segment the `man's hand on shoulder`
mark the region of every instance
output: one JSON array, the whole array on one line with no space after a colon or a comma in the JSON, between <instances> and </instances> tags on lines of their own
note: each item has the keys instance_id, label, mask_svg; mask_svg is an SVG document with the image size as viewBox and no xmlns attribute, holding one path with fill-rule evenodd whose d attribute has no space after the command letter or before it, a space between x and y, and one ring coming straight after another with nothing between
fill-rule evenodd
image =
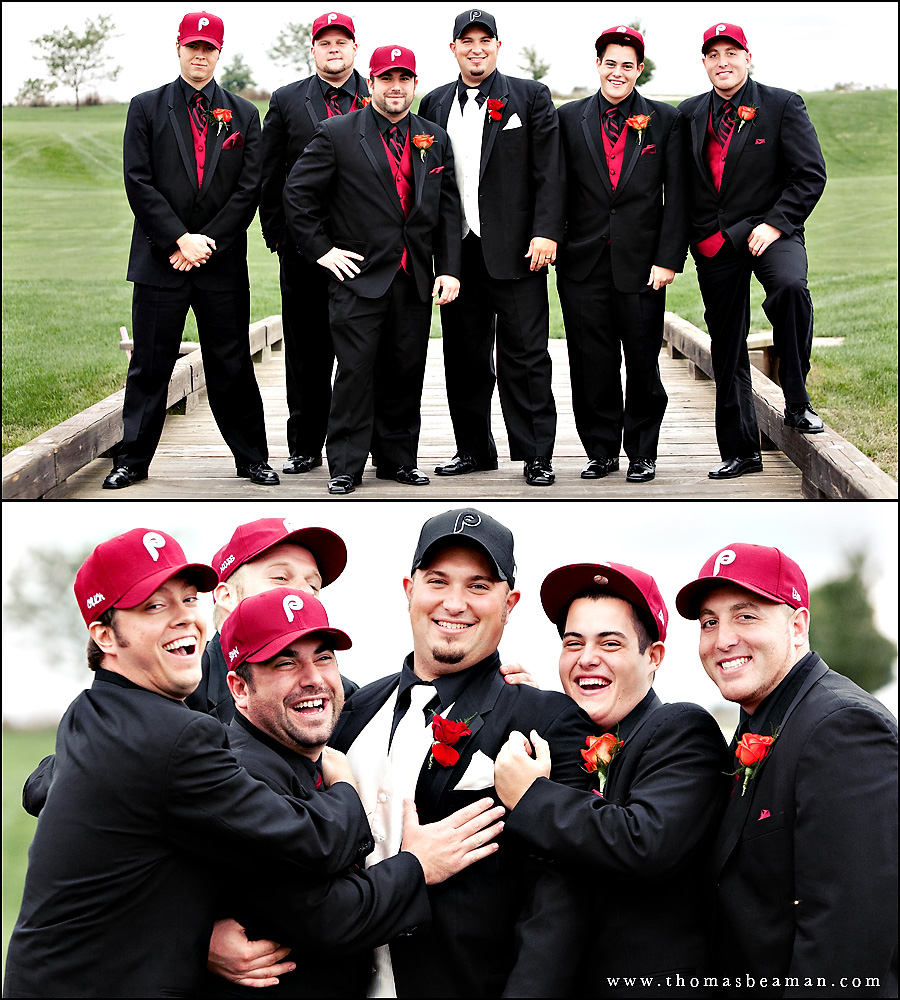
<instances>
[{"instance_id":1,"label":"man's hand on shoulder","mask_svg":"<svg viewBox=\"0 0 900 1000\"><path fill-rule=\"evenodd\" d=\"M766 249L773 243L782 236L782 231L766 223L761 223L752 230L748 238L748 244L750 252L753 256L761 256Z\"/></svg>"},{"instance_id":2,"label":"man's hand on shoulder","mask_svg":"<svg viewBox=\"0 0 900 1000\"><path fill-rule=\"evenodd\" d=\"M361 271L353 260L365 260L363 256L351 251L347 251L334 246L326 254L317 259L317 263L331 271L338 280L344 281L344 276L352 277Z\"/></svg>"},{"instance_id":3,"label":"man's hand on shoulder","mask_svg":"<svg viewBox=\"0 0 900 1000\"><path fill-rule=\"evenodd\" d=\"M296 969L295 962L283 961L291 950L273 941L265 940L249 941L244 928L233 919L224 919L215 922L210 944L207 965L209 971L231 982L250 987L265 987L279 984L278 977Z\"/></svg>"},{"instance_id":4,"label":"man's hand on shoulder","mask_svg":"<svg viewBox=\"0 0 900 1000\"><path fill-rule=\"evenodd\" d=\"M507 664L502 664L499 669L506 683L512 685L526 685L539 689L539 686L524 666L518 663L511 663Z\"/></svg>"},{"instance_id":5,"label":"man's hand on shoulder","mask_svg":"<svg viewBox=\"0 0 900 1000\"><path fill-rule=\"evenodd\" d=\"M358 791L348 760L344 754L329 747L325 747L322 754L321 763L324 781L327 788L340 781L348 782L354 789Z\"/></svg>"},{"instance_id":6,"label":"man's hand on shoulder","mask_svg":"<svg viewBox=\"0 0 900 1000\"><path fill-rule=\"evenodd\" d=\"M495 763L495 788L500 799L508 808L513 809L538 777L549 777L551 769L550 745L538 735L536 731L531 731L531 743L521 732L513 731L497 755ZM531 757L532 745L535 753L535 758Z\"/></svg>"}]
</instances>

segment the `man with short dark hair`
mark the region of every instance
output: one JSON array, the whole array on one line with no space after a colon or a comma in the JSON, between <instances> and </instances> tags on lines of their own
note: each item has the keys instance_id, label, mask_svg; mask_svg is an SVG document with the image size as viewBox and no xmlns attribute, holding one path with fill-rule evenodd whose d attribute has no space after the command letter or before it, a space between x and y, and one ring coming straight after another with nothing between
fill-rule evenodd
<instances>
[{"instance_id":1,"label":"man with short dark hair","mask_svg":"<svg viewBox=\"0 0 900 1000\"><path fill-rule=\"evenodd\" d=\"M514 732L497 757L495 777L499 798L510 809L506 829L525 840L535 851L577 872L580 909L567 943L548 938L546 949L567 947L571 962L571 980L560 995L587 996L696 996L699 991L685 983L665 982L665 976L677 968L684 979L703 976L709 965L709 945L705 928L709 893L704 889L704 870L727 788L727 751L716 721L700 706L686 703L662 704L651 685L664 657L669 614L653 577L628 565L610 562L566 565L549 574L541 587L542 605L562 637L559 671L564 690L594 721L594 734L581 754L596 786L588 792L547 781L556 747L538 733ZM602 900L612 908L616 918L603 921L602 935L589 917Z\"/></svg>"},{"instance_id":2,"label":"man with short dark hair","mask_svg":"<svg viewBox=\"0 0 900 1000\"><path fill-rule=\"evenodd\" d=\"M334 355L328 312L329 273L299 251L286 224L282 198L284 187L291 169L312 138L321 121L360 110L369 103L368 84L354 67L357 46L353 19L344 13L331 12L320 15L313 23L311 37L315 74L274 91L262 128L263 168L260 219L266 245L279 256L288 415L287 436L289 455L282 473L301 474L321 465L331 397L331 383Z\"/></svg>"},{"instance_id":3,"label":"man with short dark hair","mask_svg":"<svg viewBox=\"0 0 900 1000\"><path fill-rule=\"evenodd\" d=\"M736 542L718 550L704 563L696 579L681 589L675 602L682 617L700 621L700 662L725 699L740 704L740 723L732 742L734 787L710 856L715 889L715 963L723 995L834 996L836 991L852 996L871 995L873 978L880 996L897 996L897 724L883 704L845 677L831 670L809 646L809 588L800 566L776 548ZM852 623L848 623L848 641L853 642Z\"/></svg>"},{"instance_id":4,"label":"man with short dark hair","mask_svg":"<svg viewBox=\"0 0 900 1000\"><path fill-rule=\"evenodd\" d=\"M771 323L785 401L784 425L803 433L821 433L824 425L811 406L806 388L813 334L813 308L808 288L804 225L825 189L825 163L814 128L799 94L762 85L749 77L751 55L742 27L721 22L710 27L703 35L702 61L714 90L683 102L678 108L690 124L693 159L691 195L691 242L710 338L716 389L716 435L723 462L708 473L711 479L724 480L763 470L748 351L750 278L754 273L766 291L763 309Z\"/></svg>"}]
</instances>

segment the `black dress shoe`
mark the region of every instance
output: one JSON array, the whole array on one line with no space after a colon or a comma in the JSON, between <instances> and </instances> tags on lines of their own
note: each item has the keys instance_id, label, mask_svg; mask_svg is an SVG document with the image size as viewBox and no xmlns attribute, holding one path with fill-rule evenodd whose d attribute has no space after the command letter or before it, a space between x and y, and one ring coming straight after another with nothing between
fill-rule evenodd
<instances>
[{"instance_id":1,"label":"black dress shoe","mask_svg":"<svg viewBox=\"0 0 900 1000\"><path fill-rule=\"evenodd\" d=\"M292 455L285 463L282 470L283 474L299 474L309 472L311 469L322 466L323 462L321 455L317 457L302 455Z\"/></svg>"},{"instance_id":2,"label":"black dress shoe","mask_svg":"<svg viewBox=\"0 0 900 1000\"><path fill-rule=\"evenodd\" d=\"M451 476L462 475L478 471L495 471L499 466L496 458L491 460L483 461L469 455L458 454L448 463L442 466L435 467L434 473L441 476Z\"/></svg>"},{"instance_id":3,"label":"black dress shoe","mask_svg":"<svg viewBox=\"0 0 900 1000\"><path fill-rule=\"evenodd\" d=\"M824 432L824 423L808 403L798 408L786 407L784 413L784 425L795 429L802 433L811 434Z\"/></svg>"},{"instance_id":4,"label":"black dress shoe","mask_svg":"<svg viewBox=\"0 0 900 1000\"><path fill-rule=\"evenodd\" d=\"M728 459L708 472L709 478L717 480L733 479L749 473L763 472L763 465L760 454L756 452L748 456Z\"/></svg>"},{"instance_id":5,"label":"black dress shoe","mask_svg":"<svg viewBox=\"0 0 900 1000\"><path fill-rule=\"evenodd\" d=\"M655 478L655 460L648 458L637 458L630 461L625 478L629 482L649 482Z\"/></svg>"},{"instance_id":6,"label":"black dress shoe","mask_svg":"<svg viewBox=\"0 0 900 1000\"><path fill-rule=\"evenodd\" d=\"M121 489L126 488L137 482L147 479L147 471L141 472L123 464L124 465L118 465L107 475L102 484L102 489Z\"/></svg>"},{"instance_id":7,"label":"black dress shoe","mask_svg":"<svg viewBox=\"0 0 900 1000\"><path fill-rule=\"evenodd\" d=\"M524 472L526 483L533 486L547 486L552 485L555 481L555 476L549 459L541 456L529 460L525 463Z\"/></svg>"},{"instance_id":8,"label":"black dress shoe","mask_svg":"<svg viewBox=\"0 0 900 1000\"><path fill-rule=\"evenodd\" d=\"M383 480L393 480L403 485L414 486L421 486L428 485L430 481L428 477L421 473L418 468L407 466L401 466L391 470L383 466L376 469L376 478Z\"/></svg>"},{"instance_id":9,"label":"black dress shoe","mask_svg":"<svg viewBox=\"0 0 900 1000\"><path fill-rule=\"evenodd\" d=\"M278 475L267 463L261 462L246 466L238 466L236 472L239 477L248 478L253 484L260 485L278 485L280 482Z\"/></svg>"},{"instance_id":10,"label":"black dress shoe","mask_svg":"<svg viewBox=\"0 0 900 1000\"><path fill-rule=\"evenodd\" d=\"M619 462L618 458L605 458L603 459L594 459L588 462L581 473L581 478L586 479L595 479L604 478L611 472L619 471Z\"/></svg>"},{"instance_id":11,"label":"black dress shoe","mask_svg":"<svg viewBox=\"0 0 900 1000\"><path fill-rule=\"evenodd\" d=\"M358 474L354 476L346 475L340 475L333 478L329 481L328 488L329 493L335 495L345 495L354 492L355 488L361 484L362 480L362 474Z\"/></svg>"}]
</instances>

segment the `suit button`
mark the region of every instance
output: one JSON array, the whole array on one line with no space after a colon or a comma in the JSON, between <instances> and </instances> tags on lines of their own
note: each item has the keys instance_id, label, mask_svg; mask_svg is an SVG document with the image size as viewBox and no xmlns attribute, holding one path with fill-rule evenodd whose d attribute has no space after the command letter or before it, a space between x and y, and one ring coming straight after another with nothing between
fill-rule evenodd
<instances>
[{"instance_id":1,"label":"suit button","mask_svg":"<svg viewBox=\"0 0 900 1000\"><path fill-rule=\"evenodd\" d=\"M378 796L378 801L383 803L387 801L388 797L386 793L381 792Z\"/></svg>"},{"instance_id":2,"label":"suit button","mask_svg":"<svg viewBox=\"0 0 900 1000\"><path fill-rule=\"evenodd\" d=\"M395 248L395 253L399 255L401 255L403 251L403 247L398 247L400 248Z\"/></svg>"},{"instance_id":3,"label":"suit button","mask_svg":"<svg viewBox=\"0 0 900 1000\"><path fill-rule=\"evenodd\" d=\"M615 215L616 213L616 209L611 209L610 213L611 215Z\"/></svg>"},{"instance_id":4,"label":"suit button","mask_svg":"<svg viewBox=\"0 0 900 1000\"><path fill-rule=\"evenodd\" d=\"M720 215L724 214L724 210L719 208L718 213Z\"/></svg>"}]
</instances>

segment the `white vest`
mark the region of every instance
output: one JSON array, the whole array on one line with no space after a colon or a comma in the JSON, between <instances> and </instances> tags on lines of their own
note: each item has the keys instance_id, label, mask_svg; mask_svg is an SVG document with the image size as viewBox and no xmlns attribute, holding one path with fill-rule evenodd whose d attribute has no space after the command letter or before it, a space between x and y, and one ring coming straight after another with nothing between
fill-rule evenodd
<instances>
[{"instance_id":1,"label":"white vest","mask_svg":"<svg viewBox=\"0 0 900 1000\"><path fill-rule=\"evenodd\" d=\"M479 108L472 91L477 92L476 88L470 88L465 108L461 111L458 96L454 91L447 127L454 155L456 176L461 198L463 219L462 233L463 239L471 230L480 237L480 218L478 200L479 180L484 124L487 107L487 101Z\"/></svg>"}]
</instances>

